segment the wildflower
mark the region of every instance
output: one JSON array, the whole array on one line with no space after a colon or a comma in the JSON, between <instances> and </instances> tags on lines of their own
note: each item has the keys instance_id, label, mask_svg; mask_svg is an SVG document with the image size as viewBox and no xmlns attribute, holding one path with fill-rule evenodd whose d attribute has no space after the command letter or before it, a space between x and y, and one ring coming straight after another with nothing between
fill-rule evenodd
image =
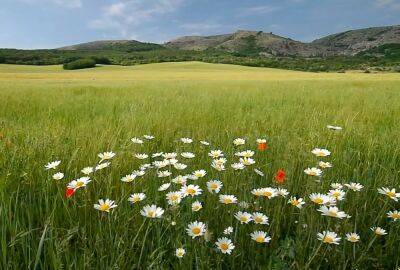
<instances>
[{"instance_id":1,"label":"wildflower","mask_svg":"<svg viewBox=\"0 0 400 270\"><path fill-rule=\"evenodd\" d=\"M211 144L209 142L205 141L200 141L200 143L206 146L209 146Z\"/></svg>"},{"instance_id":2,"label":"wildflower","mask_svg":"<svg viewBox=\"0 0 400 270\"><path fill-rule=\"evenodd\" d=\"M194 154L190 152L185 152L181 153L181 155L182 157L190 159L195 157L195 154Z\"/></svg>"},{"instance_id":3,"label":"wildflower","mask_svg":"<svg viewBox=\"0 0 400 270\"><path fill-rule=\"evenodd\" d=\"M163 216L164 211L162 208L158 207L155 205L145 205L140 212L141 215L145 217L152 218L161 218L162 214Z\"/></svg>"},{"instance_id":4,"label":"wildflower","mask_svg":"<svg viewBox=\"0 0 400 270\"><path fill-rule=\"evenodd\" d=\"M318 166L324 169L327 168L331 168L333 165L332 164L328 162L320 161L318 164Z\"/></svg>"},{"instance_id":5,"label":"wildflower","mask_svg":"<svg viewBox=\"0 0 400 270\"><path fill-rule=\"evenodd\" d=\"M195 221L189 224L188 223L188 227L186 230L189 236L191 236L193 239L197 237L202 236L204 235L206 231L206 227L204 223L203 222Z\"/></svg>"},{"instance_id":6,"label":"wildflower","mask_svg":"<svg viewBox=\"0 0 400 270\"><path fill-rule=\"evenodd\" d=\"M231 253L235 247L230 239L229 239L225 237L221 237L223 238L219 238L216 243L215 243L218 249L224 254L231 254Z\"/></svg>"},{"instance_id":7,"label":"wildflower","mask_svg":"<svg viewBox=\"0 0 400 270\"><path fill-rule=\"evenodd\" d=\"M93 167L86 167L82 169L81 172L86 175L88 175L92 173L93 173L94 169Z\"/></svg>"},{"instance_id":8,"label":"wildflower","mask_svg":"<svg viewBox=\"0 0 400 270\"><path fill-rule=\"evenodd\" d=\"M212 238L212 232L207 229L206 229L204 234L204 238L206 242L210 242Z\"/></svg>"},{"instance_id":9,"label":"wildflower","mask_svg":"<svg viewBox=\"0 0 400 270\"><path fill-rule=\"evenodd\" d=\"M329 186L331 186L331 188L336 189L343 189L343 185L339 183L333 183Z\"/></svg>"},{"instance_id":10,"label":"wildflower","mask_svg":"<svg viewBox=\"0 0 400 270\"><path fill-rule=\"evenodd\" d=\"M237 203L237 198L233 195L219 195L219 201L224 204L233 204Z\"/></svg>"},{"instance_id":11,"label":"wildflower","mask_svg":"<svg viewBox=\"0 0 400 270\"><path fill-rule=\"evenodd\" d=\"M103 200L104 199L99 199L98 204L94 204L94 208L97 210L105 212L109 212L109 211L117 206L113 201L109 199Z\"/></svg>"},{"instance_id":12,"label":"wildflower","mask_svg":"<svg viewBox=\"0 0 400 270\"><path fill-rule=\"evenodd\" d=\"M253 219L254 223L259 224L267 225L269 224L269 220L267 216L262 213L258 212L256 212L252 214L252 221Z\"/></svg>"},{"instance_id":13,"label":"wildflower","mask_svg":"<svg viewBox=\"0 0 400 270\"><path fill-rule=\"evenodd\" d=\"M347 233L346 236L346 240L350 242L355 243L360 241L360 236L356 233Z\"/></svg>"},{"instance_id":14,"label":"wildflower","mask_svg":"<svg viewBox=\"0 0 400 270\"><path fill-rule=\"evenodd\" d=\"M132 174L137 176L138 177L145 175L146 172L142 170L134 170L132 173Z\"/></svg>"},{"instance_id":15,"label":"wildflower","mask_svg":"<svg viewBox=\"0 0 400 270\"><path fill-rule=\"evenodd\" d=\"M189 144L193 142L193 140L189 138L182 138L180 139L182 143L187 144Z\"/></svg>"},{"instance_id":16,"label":"wildflower","mask_svg":"<svg viewBox=\"0 0 400 270\"><path fill-rule=\"evenodd\" d=\"M127 200L133 204L141 201L145 199L146 197L147 196L143 193L135 193L129 196L131 197L127 198L129 199Z\"/></svg>"},{"instance_id":17,"label":"wildflower","mask_svg":"<svg viewBox=\"0 0 400 270\"><path fill-rule=\"evenodd\" d=\"M331 201L329 196L323 194L317 193L313 193L309 195L310 200L314 203L319 205L323 205L327 204Z\"/></svg>"},{"instance_id":18,"label":"wildflower","mask_svg":"<svg viewBox=\"0 0 400 270\"><path fill-rule=\"evenodd\" d=\"M254 153L254 151L250 150L244 150L246 151L236 152L235 154L236 156L241 157L248 158L253 157Z\"/></svg>"},{"instance_id":19,"label":"wildflower","mask_svg":"<svg viewBox=\"0 0 400 270\"><path fill-rule=\"evenodd\" d=\"M177 156L177 154L173 152L171 153L165 153L161 155L166 159L175 159Z\"/></svg>"},{"instance_id":20,"label":"wildflower","mask_svg":"<svg viewBox=\"0 0 400 270\"><path fill-rule=\"evenodd\" d=\"M152 156L152 158L156 158L161 156L165 153L161 152L156 152L158 153L153 153Z\"/></svg>"},{"instance_id":21,"label":"wildflower","mask_svg":"<svg viewBox=\"0 0 400 270\"><path fill-rule=\"evenodd\" d=\"M381 236L383 236L387 234L386 230L380 227L372 227L370 228L376 235Z\"/></svg>"},{"instance_id":22,"label":"wildflower","mask_svg":"<svg viewBox=\"0 0 400 270\"><path fill-rule=\"evenodd\" d=\"M143 140L142 140L138 138L134 137L135 138L131 138L131 141L135 144L143 144Z\"/></svg>"},{"instance_id":23,"label":"wildflower","mask_svg":"<svg viewBox=\"0 0 400 270\"><path fill-rule=\"evenodd\" d=\"M380 188L378 190L379 193L387 196L391 199L392 199L397 202L400 197L400 193L396 193L396 190L394 188L392 189L384 187Z\"/></svg>"},{"instance_id":24,"label":"wildflower","mask_svg":"<svg viewBox=\"0 0 400 270\"><path fill-rule=\"evenodd\" d=\"M275 188L267 187L261 189L262 195L263 196L269 199L270 199L277 196L278 194L277 195L277 190Z\"/></svg>"},{"instance_id":25,"label":"wildflower","mask_svg":"<svg viewBox=\"0 0 400 270\"><path fill-rule=\"evenodd\" d=\"M246 212L242 212L241 211L237 212L234 216L235 218L241 222L241 224L248 224L251 220L252 222L252 215Z\"/></svg>"},{"instance_id":26,"label":"wildflower","mask_svg":"<svg viewBox=\"0 0 400 270\"><path fill-rule=\"evenodd\" d=\"M263 177L266 175L261 171L257 169L254 169L254 172L260 176Z\"/></svg>"},{"instance_id":27,"label":"wildflower","mask_svg":"<svg viewBox=\"0 0 400 270\"><path fill-rule=\"evenodd\" d=\"M242 163L235 163L231 164L231 167L235 170L241 170L245 168L244 164Z\"/></svg>"},{"instance_id":28,"label":"wildflower","mask_svg":"<svg viewBox=\"0 0 400 270\"><path fill-rule=\"evenodd\" d=\"M121 181L124 182L131 182L138 176L135 174L129 174L121 178Z\"/></svg>"},{"instance_id":29,"label":"wildflower","mask_svg":"<svg viewBox=\"0 0 400 270\"><path fill-rule=\"evenodd\" d=\"M151 164L147 163L146 164L142 164L139 169L141 170L139 171L146 171L144 170L149 169L153 167Z\"/></svg>"},{"instance_id":30,"label":"wildflower","mask_svg":"<svg viewBox=\"0 0 400 270\"><path fill-rule=\"evenodd\" d=\"M258 149L258 150L263 151L267 149L267 144L266 139L257 139Z\"/></svg>"},{"instance_id":31,"label":"wildflower","mask_svg":"<svg viewBox=\"0 0 400 270\"><path fill-rule=\"evenodd\" d=\"M54 169L62 162L58 160L58 161L49 162L49 163L45 165L45 169L47 170L52 169Z\"/></svg>"},{"instance_id":32,"label":"wildflower","mask_svg":"<svg viewBox=\"0 0 400 270\"><path fill-rule=\"evenodd\" d=\"M191 207L193 212L196 212L202 209L202 205L201 202L197 201L196 201L192 203Z\"/></svg>"},{"instance_id":33,"label":"wildflower","mask_svg":"<svg viewBox=\"0 0 400 270\"><path fill-rule=\"evenodd\" d=\"M165 167L169 165L169 162L166 160L162 160L164 161L154 161L153 164L156 168L160 169Z\"/></svg>"},{"instance_id":34,"label":"wildflower","mask_svg":"<svg viewBox=\"0 0 400 270\"><path fill-rule=\"evenodd\" d=\"M227 235L231 235L229 234L233 233L233 227L230 226L228 227L225 229L224 228L223 234Z\"/></svg>"},{"instance_id":35,"label":"wildflower","mask_svg":"<svg viewBox=\"0 0 400 270\"><path fill-rule=\"evenodd\" d=\"M238 138L234 140L233 143L236 147L237 146L244 145L245 143L245 139L241 138Z\"/></svg>"},{"instance_id":36,"label":"wildflower","mask_svg":"<svg viewBox=\"0 0 400 270\"><path fill-rule=\"evenodd\" d=\"M109 152L105 152L97 154L99 155L97 156L101 159L99 163L100 163L105 160L109 160L113 158L115 155L115 153L111 151Z\"/></svg>"},{"instance_id":37,"label":"wildflower","mask_svg":"<svg viewBox=\"0 0 400 270\"><path fill-rule=\"evenodd\" d=\"M248 203L245 201L240 201L242 202L238 202L240 203L238 204L240 208L247 209L249 207L249 203Z\"/></svg>"},{"instance_id":38,"label":"wildflower","mask_svg":"<svg viewBox=\"0 0 400 270\"><path fill-rule=\"evenodd\" d=\"M222 182L218 180L212 180L207 182L207 188L209 192L214 193L212 192L216 193L219 193L220 191L223 186Z\"/></svg>"},{"instance_id":39,"label":"wildflower","mask_svg":"<svg viewBox=\"0 0 400 270\"><path fill-rule=\"evenodd\" d=\"M165 183L161 185L158 189L158 191L164 191L168 189L170 187L171 183Z\"/></svg>"},{"instance_id":40,"label":"wildflower","mask_svg":"<svg viewBox=\"0 0 400 270\"><path fill-rule=\"evenodd\" d=\"M60 172L53 174L52 178L55 180L61 180L64 176L65 175L61 172Z\"/></svg>"},{"instance_id":41,"label":"wildflower","mask_svg":"<svg viewBox=\"0 0 400 270\"><path fill-rule=\"evenodd\" d=\"M297 208L301 209L305 203L302 198L291 197L288 201L288 203L292 205L297 207Z\"/></svg>"},{"instance_id":42,"label":"wildflower","mask_svg":"<svg viewBox=\"0 0 400 270\"><path fill-rule=\"evenodd\" d=\"M258 243L269 243L271 241L271 237L268 236L266 232L262 231L255 231L250 234L252 240L256 241Z\"/></svg>"},{"instance_id":43,"label":"wildflower","mask_svg":"<svg viewBox=\"0 0 400 270\"><path fill-rule=\"evenodd\" d=\"M193 197L202 194L202 189L200 189L200 187L196 185L189 185L187 186L183 186L181 189L181 191L185 198L187 196L191 196Z\"/></svg>"},{"instance_id":44,"label":"wildflower","mask_svg":"<svg viewBox=\"0 0 400 270\"><path fill-rule=\"evenodd\" d=\"M148 155L144 153L142 154L138 153L134 155L137 159L141 159L142 160L148 158Z\"/></svg>"},{"instance_id":45,"label":"wildflower","mask_svg":"<svg viewBox=\"0 0 400 270\"><path fill-rule=\"evenodd\" d=\"M275 177L275 181L278 183L283 183L285 180L286 174L284 170L282 169L280 169L276 172Z\"/></svg>"},{"instance_id":46,"label":"wildflower","mask_svg":"<svg viewBox=\"0 0 400 270\"><path fill-rule=\"evenodd\" d=\"M91 181L89 177L83 177L79 178L70 182L67 187L71 189L77 190L78 189L86 186Z\"/></svg>"},{"instance_id":47,"label":"wildflower","mask_svg":"<svg viewBox=\"0 0 400 270\"><path fill-rule=\"evenodd\" d=\"M221 164L216 161L216 160L212 160L214 161L211 163L212 168L216 169L218 171L224 171L225 169L225 168L224 164Z\"/></svg>"},{"instance_id":48,"label":"wildflower","mask_svg":"<svg viewBox=\"0 0 400 270\"><path fill-rule=\"evenodd\" d=\"M323 233L319 233L317 234L318 240L322 241L323 243L339 245L341 238L336 236L338 235L334 232L326 231L321 232Z\"/></svg>"},{"instance_id":49,"label":"wildflower","mask_svg":"<svg viewBox=\"0 0 400 270\"><path fill-rule=\"evenodd\" d=\"M322 215L326 216L333 217L341 219L347 217L347 215L345 212L341 211L336 207L328 207L324 205L317 210L322 213Z\"/></svg>"},{"instance_id":50,"label":"wildflower","mask_svg":"<svg viewBox=\"0 0 400 270\"><path fill-rule=\"evenodd\" d=\"M172 180L173 183L182 185L186 184L187 178L186 176L179 175L174 178Z\"/></svg>"},{"instance_id":51,"label":"wildflower","mask_svg":"<svg viewBox=\"0 0 400 270\"><path fill-rule=\"evenodd\" d=\"M106 162L98 164L95 168L95 171L101 170L110 166L111 163L109 162Z\"/></svg>"},{"instance_id":52,"label":"wildflower","mask_svg":"<svg viewBox=\"0 0 400 270\"><path fill-rule=\"evenodd\" d=\"M154 136L150 135L143 135L144 138L148 140L151 140L155 138Z\"/></svg>"},{"instance_id":53,"label":"wildflower","mask_svg":"<svg viewBox=\"0 0 400 270\"><path fill-rule=\"evenodd\" d=\"M354 191L360 191L363 187L364 186L358 183L354 183L352 182L349 184L345 184L345 186Z\"/></svg>"},{"instance_id":54,"label":"wildflower","mask_svg":"<svg viewBox=\"0 0 400 270\"><path fill-rule=\"evenodd\" d=\"M393 219L393 221L396 221L400 219L400 211L396 210L392 211L389 211L387 214L388 217Z\"/></svg>"},{"instance_id":55,"label":"wildflower","mask_svg":"<svg viewBox=\"0 0 400 270\"><path fill-rule=\"evenodd\" d=\"M335 131L342 130L342 127L338 126L327 125L327 128Z\"/></svg>"},{"instance_id":56,"label":"wildflower","mask_svg":"<svg viewBox=\"0 0 400 270\"><path fill-rule=\"evenodd\" d=\"M288 193L287 189L279 188L277 189L276 190L278 196L287 197L285 196L289 195L289 191Z\"/></svg>"},{"instance_id":57,"label":"wildflower","mask_svg":"<svg viewBox=\"0 0 400 270\"><path fill-rule=\"evenodd\" d=\"M346 193L343 190L339 189L333 189L335 190L330 190L329 192L329 196L333 197L338 201L340 201L344 199Z\"/></svg>"},{"instance_id":58,"label":"wildflower","mask_svg":"<svg viewBox=\"0 0 400 270\"><path fill-rule=\"evenodd\" d=\"M182 258L185 254L186 253L185 249L181 248L177 248L175 252L175 256L179 258Z\"/></svg>"},{"instance_id":59,"label":"wildflower","mask_svg":"<svg viewBox=\"0 0 400 270\"><path fill-rule=\"evenodd\" d=\"M183 170L188 167L187 166L187 165L182 163L176 163L173 165L175 169L179 170Z\"/></svg>"},{"instance_id":60,"label":"wildflower","mask_svg":"<svg viewBox=\"0 0 400 270\"><path fill-rule=\"evenodd\" d=\"M65 193L66 198L70 198L75 193L75 189L73 188L68 188L67 186Z\"/></svg>"},{"instance_id":61,"label":"wildflower","mask_svg":"<svg viewBox=\"0 0 400 270\"><path fill-rule=\"evenodd\" d=\"M322 174L322 170L319 169L315 167L311 167L313 168L308 168L303 171L308 175L313 176L321 176Z\"/></svg>"},{"instance_id":62,"label":"wildflower","mask_svg":"<svg viewBox=\"0 0 400 270\"><path fill-rule=\"evenodd\" d=\"M162 171L157 172L157 176L161 178L169 177L172 173L170 171L166 170Z\"/></svg>"},{"instance_id":63,"label":"wildflower","mask_svg":"<svg viewBox=\"0 0 400 270\"><path fill-rule=\"evenodd\" d=\"M331 152L325 149L316 148L312 150L311 153L318 157L325 157L330 155L331 153Z\"/></svg>"},{"instance_id":64,"label":"wildflower","mask_svg":"<svg viewBox=\"0 0 400 270\"><path fill-rule=\"evenodd\" d=\"M182 198L182 193L180 192L170 192L166 194L166 198L167 198L169 206L170 205L177 205L181 202Z\"/></svg>"},{"instance_id":65,"label":"wildflower","mask_svg":"<svg viewBox=\"0 0 400 270\"><path fill-rule=\"evenodd\" d=\"M221 150L211 150L209 154L207 155L213 158L214 159L216 159L223 156L224 155Z\"/></svg>"},{"instance_id":66,"label":"wildflower","mask_svg":"<svg viewBox=\"0 0 400 270\"><path fill-rule=\"evenodd\" d=\"M252 165L256 163L254 159L250 158L240 158L240 161L239 162L244 165L247 166L248 166Z\"/></svg>"},{"instance_id":67,"label":"wildflower","mask_svg":"<svg viewBox=\"0 0 400 270\"><path fill-rule=\"evenodd\" d=\"M197 170L193 172L193 175L195 178L196 179L204 177L206 175L206 171L204 170Z\"/></svg>"},{"instance_id":68,"label":"wildflower","mask_svg":"<svg viewBox=\"0 0 400 270\"><path fill-rule=\"evenodd\" d=\"M259 188L260 189L253 189L251 192L252 194L258 197L263 195L263 189Z\"/></svg>"}]
</instances>

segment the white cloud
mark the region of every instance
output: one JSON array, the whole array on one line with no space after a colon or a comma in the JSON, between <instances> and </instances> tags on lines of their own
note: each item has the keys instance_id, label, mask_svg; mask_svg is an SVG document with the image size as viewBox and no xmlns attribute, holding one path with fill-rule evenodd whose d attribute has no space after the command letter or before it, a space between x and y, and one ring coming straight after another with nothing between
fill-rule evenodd
<instances>
[{"instance_id":1,"label":"white cloud","mask_svg":"<svg viewBox=\"0 0 400 270\"><path fill-rule=\"evenodd\" d=\"M216 23L185 23L187 24L182 24L180 27L183 29L190 31L194 31L201 32L210 30L214 30L219 29L223 27L223 25Z\"/></svg>"},{"instance_id":2,"label":"white cloud","mask_svg":"<svg viewBox=\"0 0 400 270\"><path fill-rule=\"evenodd\" d=\"M43 5L55 4L57 5L66 8L79 8L83 6L82 0L16 0L25 3L27 3L33 5L38 5L36 4Z\"/></svg>"},{"instance_id":3,"label":"white cloud","mask_svg":"<svg viewBox=\"0 0 400 270\"><path fill-rule=\"evenodd\" d=\"M263 5L259 6L254 6L242 9L241 8L238 14L239 17L243 17L255 15L261 15L271 13L276 11L280 9L279 7L267 5Z\"/></svg>"}]
</instances>

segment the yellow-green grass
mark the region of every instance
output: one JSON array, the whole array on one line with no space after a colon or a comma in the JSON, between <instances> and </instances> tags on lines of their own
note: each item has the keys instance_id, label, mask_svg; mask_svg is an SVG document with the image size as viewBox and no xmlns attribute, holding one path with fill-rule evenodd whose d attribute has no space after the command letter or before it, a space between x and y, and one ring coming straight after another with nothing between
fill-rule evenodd
<instances>
[{"instance_id":1,"label":"yellow-green grass","mask_svg":"<svg viewBox=\"0 0 400 270\"><path fill-rule=\"evenodd\" d=\"M393 222L385 216L388 211L400 208L399 204L377 193L377 188L385 186L399 189L400 79L399 74L327 73L308 73L269 69L187 62L155 64L127 67L107 66L77 71L65 71L59 66L40 67L0 65L0 214L1 268L6 269L78 269L193 268L206 269L259 268L326 269L367 268L393 269L400 264L399 221ZM197 182L205 192L198 199L204 203L204 209L197 213L190 213L192 199L185 199L177 211L166 205L165 193L156 190L163 181L151 173L133 184L124 183L119 180L143 163L131 156L136 152L154 153L161 151L192 151L198 157L188 162L189 168L182 173L189 173L196 169L205 169L209 174ZM310 202L301 210L290 207L283 198L257 199L249 192L256 187L277 186L272 179L278 168L286 169L287 179L283 186L294 195L306 198L312 192L327 192L331 182L360 182L366 187L360 192L350 192L338 206L353 217L343 221L321 216ZM210 141L211 146L227 153L229 164L234 161L232 139L244 136L248 143L240 149L256 149L255 138L267 137L269 147L267 152L256 152L256 167L265 172L267 177L259 177L250 169L233 173L228 164L226 172L220 173L210 168L209 149L198 144L184 146L177 141L181 136ZM217 196L206 192L205 181L217 178L225 184L221 194L235 194L241 201L258 202L246 211L262 211L270 217L270 226L238 225L233 216L239 207L219 205ZM68 200L63 195L68 182L82 175L80 169L98 163L97 153L109 150L117 153L111 167L95 174L91 183ZM334 167L326 170L320 184L304 174L303 169L316 165L319 160L309 153L315 146L332 150L332 156L324 159L333 163ZM215 250L214 242L228 225L235 228L233 238L236 247L232 255L223 255ZM205 221L213 235L213 241L193 240L185 233L186 225L193 220ZM147 203L154 203L166 209L163 220L145 220L138 212ZM340 246L321 246L315 235L326 229L337 232L342 238ZM110 213L102 216L92 206L100 198L114 199L119 206ZM65 172L65 179L57 181L51 179L52 172L43 170L46 162L61 159L60 171ZM253 230L265 230L272 236L272 242L267 245L258 245L248 237ZM140 205L131 206L126 200L130 193L144 191L149 197ZM157 139L142 146L133 145L129 138L151 133ZM344 233L356 230L361 236L361 242L354 245L344 240ZM388 230L388 235L374 239L370 226L382 226ZM184 246L188 254L181 261L173 256L175 248ZM343 126L343 132L334 132L325 127L330 124Z\"/></svg>"}]
</instances>

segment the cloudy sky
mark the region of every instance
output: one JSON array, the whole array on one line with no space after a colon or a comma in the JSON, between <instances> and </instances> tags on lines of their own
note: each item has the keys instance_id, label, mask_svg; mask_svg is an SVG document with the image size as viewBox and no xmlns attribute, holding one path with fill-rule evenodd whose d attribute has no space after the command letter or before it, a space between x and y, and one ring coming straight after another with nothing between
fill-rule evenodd
<instances>
[{"instance_id":1,"label":"cloudy sky","mask_svg":"<svg viewBox=\"0 0 400 270\"><path fill-rule=\"evenodd\" d=\"M309 41L325 35L351 29L385 25L400 24L400 0L237 0L0 0L0 48L53 48L82 42L105 39L131 39L160 43L184 35L202 35L226 33L240 29L261 30L303 41Z\"/></svg>"}]
</instances>

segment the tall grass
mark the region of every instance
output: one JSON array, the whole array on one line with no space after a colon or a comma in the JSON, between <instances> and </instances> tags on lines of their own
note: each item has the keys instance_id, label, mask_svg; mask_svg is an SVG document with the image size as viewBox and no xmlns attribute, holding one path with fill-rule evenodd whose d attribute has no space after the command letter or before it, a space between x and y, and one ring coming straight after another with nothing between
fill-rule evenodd
<instances>
[{"instance_id":1,"label":"tall grass","mask_svg":"<svg viewBox=\"0 0 400 270\"><path fill-rule=\"evenodd\" d=\"M17 80L3 79L0 83L0 247L1 269L138 269L151 268L174 269L270 269L330 269L393 269L400 265L400 223L390 221L386 216L387 211L400 208L398 203L392 202L377 193L377 188L384 186L399 188L400 83L398 79L367 80L342 77L338 80L324 80L324 74L296 80L273 79L273 72L263 71L268 80L262 80L257 68L257 80L234 78L239 71L224 71L220 78L207 79L202 72L208 68L199 65L199 78L192 74L192 80L165 79L166 73L156 65L144 67L148 72L143 80L134 69L125 75L128 81L119 78L95 82L89 78L77 80L52 78L52 73L38 73L53 79L33 79L29 77ZM167 206L164 193L156 190L162 182L153 172L133 184L124 183L119 180L143 163L132 156L136 152L154 153L162 151L190 151L196 153L196 159L184 162L190 166L184 172L189 173L196 169L207 169L206 179L197 180L205 193L198 199L204 202L204 208L195 214L190 209L192 199L185 199L177 210ZM327 192L330 183L356 181L366 186L361 193L349 193L339 207L351 215L351 219L335 220L321 216L310 202L303 210L293 209L282 197L269 201L256 198L249 193L254 187L275 186L272 175L282 167L288 175L284 186L294 195L306 197L313 192ZM231 142L235 137L245 137L248 142L244 149L255 149L255 139L262 136L268 138L269 150L256 153L257 166L267 174L263 178L249 170L234 172L229 167L223 174L211 169L207 155L210 148L198 145L183 145L177 141L181 137L209 140L212 148L224 150L230 162L236 149ZM250 239L249 233L260 228L255 225L238 225L233 215L239 207L219 205L218 197L206 192L205 181L216 178L224 183L223 194L235 194L239 199L255 203L248 212L260 210L270 217L270 226L262 227L273 237L269 245L259 245ZM97 153L112 149L117 154L110 167L94 174L92 183L69 199L64 198L65 184L81 175L80 169L98 163ZM320 184L305 175L303 170L319 161L309 153L315 146L331 149L334 167L326 171ZM186 224L195 220L205 221L213 235L213 241L193 240L185 233ZM214 243L228 225L236 229L233 237L236 247L231 256L223 255L216 250ZM161 220L147 220L138 213L146 203L155 203L167 210ZM326 229L338 232L343 239L339 246L321 246L315 235ZM118 207L105 216L92 208L99 198L115 199ZM60 168L67 176L56 182L44 168L46 162L62 159ZM130 205L126 199L132 192L145 192L148 197L142 205ZM133 145L129 138L151 133L157 139L142 146ZM361 242L354 245L343 240L344 233L356 230L361 236ZM370 226L382 226L388 230L388 235L374 239ZM173 256L175 249L182 246L188 251L181 260ZM343 126L344 131L334 132L325 128L328 123ZM171 74L177 64L168 64ZM79 78L85 71L73 73ZM251 69L241 68L251 76Z\"/></svg>"}]
</instances>

